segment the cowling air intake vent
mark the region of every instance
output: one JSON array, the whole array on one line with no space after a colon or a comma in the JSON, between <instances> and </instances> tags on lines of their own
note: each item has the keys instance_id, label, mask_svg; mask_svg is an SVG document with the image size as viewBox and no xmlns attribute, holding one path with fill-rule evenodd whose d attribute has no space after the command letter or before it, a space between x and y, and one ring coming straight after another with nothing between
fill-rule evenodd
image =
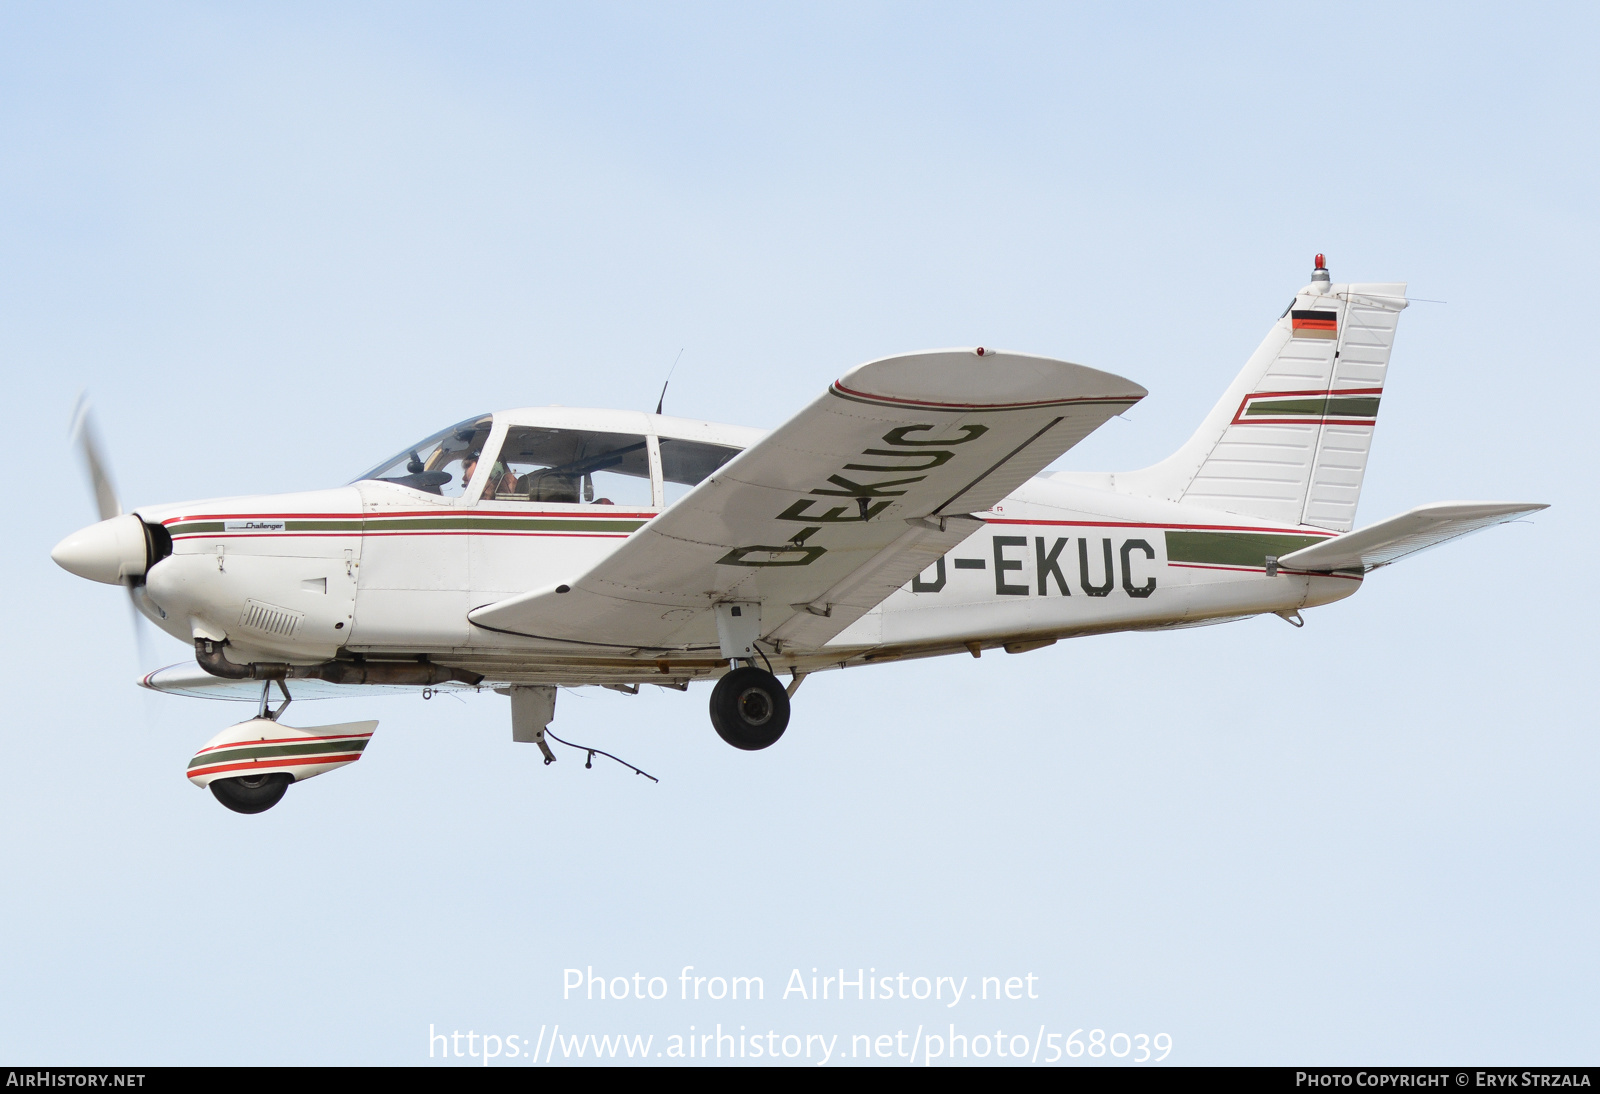
<instances>
[{"instance_id":1,"label":"cowling air intake vent","mask_svg":"<svg viewBox=\"0 0 1600 1094\"><path fill-rule=\"evenodd\" d=\"M251 599L246 601L239 623L242 628L284 638L293 637L304 618L304 613Z\"/></svg>"}]
</instances>

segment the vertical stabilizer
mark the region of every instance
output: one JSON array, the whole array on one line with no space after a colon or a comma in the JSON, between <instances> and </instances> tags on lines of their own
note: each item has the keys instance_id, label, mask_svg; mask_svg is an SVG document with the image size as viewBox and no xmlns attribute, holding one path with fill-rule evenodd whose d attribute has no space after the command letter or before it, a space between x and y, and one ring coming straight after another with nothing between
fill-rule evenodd
<instances>
[{"instance_id":1,"label":"vertical stabilizer","mask_svg":"<svg viewBox=\"0 0 1600 1094\"><path fill-rule=\"evenodd\" d=\"M1399 314L1406 306L1404 283L1334 284L1318 254L1312 282L1297 295L1196 433L1172 457L1141 471L1115 474L1112 482L1118 491L1192 502L1215 509L1287 523L1305 524L1342 532L1352 528Z\"/></svg>"}]
</instances>

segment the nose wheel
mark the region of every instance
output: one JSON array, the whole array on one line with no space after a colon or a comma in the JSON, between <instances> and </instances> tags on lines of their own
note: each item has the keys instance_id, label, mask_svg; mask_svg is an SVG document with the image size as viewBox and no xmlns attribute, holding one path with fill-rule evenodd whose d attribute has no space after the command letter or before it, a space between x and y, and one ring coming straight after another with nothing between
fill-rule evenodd
<instances>
[{"instance_id":1,"label":"nose wheel","mask_svg":"<svg viewBox=\"0 0 1600 1094\"><path fill-rule=\"evenodd\" d=\"M230 810L244 814L254 814L266 811L281 801L291 780L290 774L279 772L256 775L214 779L208 787L218 801Z\"/></svg>"},{"instance_id":2,"label":"nose wheel","mask_svg":"<svg viewBox=\"0 0 1600 1094\"><path fill-rule=\"evenodd\" d=\"M764 749L775 743L785 731L790 715L789 697L784 687L772 673L747 665L725 674L714 687L710 702L711 721L719 736L730 745L749 752Z\"/></svg>"}]
</instances>

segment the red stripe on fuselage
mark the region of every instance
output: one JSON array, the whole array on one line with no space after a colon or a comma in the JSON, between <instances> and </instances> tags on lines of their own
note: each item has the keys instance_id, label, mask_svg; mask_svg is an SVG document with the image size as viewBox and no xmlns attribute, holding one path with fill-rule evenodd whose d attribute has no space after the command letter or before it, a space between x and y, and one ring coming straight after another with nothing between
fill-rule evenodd
<instances>
[{"instance_id":1,"label":"red stripe on fuselage","mask_svg":"<svg viewBox=\"0 0 1600 1094\"><path fill-rule=\"evenodd\" d=\"M283 519L316 520L361 520L376 521L401 518L432 518L459 515L518 517L529 518L538 517L572 519L578 517L601 520L614 519L652 519L657 513L621 510L605 507L605 512L596 512L590 509L558 511L526 510L494 510L442 507L438 509L415 511L386 511L380 512L354 511L335 513L246 513L185 515L162 520L163 525L192 521Z\"/></svg>"},{"instance_id":2,"label":"red stripe on fuselage","mask_svg":"<svg viewBox=\"0 0 1600 1094\"><path fill-rule=\"evenodd\" d=\"M388 532L312 533L268 533L260 534L238 533L203 533L179 534L172 536L173 541L200 539L245 538L328 538L414 536L458 535L523 536L566 538L627 538L633 533L586 533L501 531L479 530L447 530L433 531L409 530Z\"/></svg>"}]
</instances>

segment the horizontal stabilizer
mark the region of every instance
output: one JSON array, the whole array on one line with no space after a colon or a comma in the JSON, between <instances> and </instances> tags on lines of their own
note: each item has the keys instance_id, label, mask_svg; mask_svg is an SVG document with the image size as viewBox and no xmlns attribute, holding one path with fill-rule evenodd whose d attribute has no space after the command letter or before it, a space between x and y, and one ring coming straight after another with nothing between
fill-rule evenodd
<instances>
[{"instance_id":1,"label":"horizontal stabilizer","mask_svg":"<svg viewBox=\"0 0 1600 1094\"><path fill-rule=\"evenodd\" d=\"M1346 571L1369 571L1443 543L1549 507L1544 503L1442 502L1421 506L1367 527L1322 542L1284 556L1277 561L1280 567L1291 570L1319 572Z\"/></svg>"}]
</instances>

